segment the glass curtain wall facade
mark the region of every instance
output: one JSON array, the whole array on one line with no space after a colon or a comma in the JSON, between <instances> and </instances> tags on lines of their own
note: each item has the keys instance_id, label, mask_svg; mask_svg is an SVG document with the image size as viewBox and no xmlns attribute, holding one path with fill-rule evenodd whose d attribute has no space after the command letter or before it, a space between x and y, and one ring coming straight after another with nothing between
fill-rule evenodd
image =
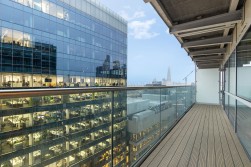
<instances>
[{"instance_id":1,"label":"glass curtain wall facade","mask_svg":"<svg viewBox=\"0 0 251 167\"><path fill-rule=\"evenodd\" d=\"M33 97L25 96L18 98L0 99L0 167L25 167L30 166L57 167L76 166L80 167L109 166L126 166L127 149L126 134L126 95L124 91L118 92L104 91L106 92L100 92L82 93L74 94L38 96Z\"/></svg>"},{"instance_id":2,"label":"glass curtain wall facade","mask_svg":"<svg viewBox=\"0 0 251 167\"><path fill-rule=\"evenodd\" d=\"M250 76L251 72L251 28L249 28L242 40L239 43L227 62L225 64L225 91L227 92L225 95L225 110L229 118L229 119L237 133L240 140L248 154L251 159L251 146L250 142L251 138L251 133L250 129L251 125L251 104L250 106L251 100L251 80Z\"/></svg>"},{"instance_id":3,"label":"glass curtain wall facade","mask_svg":"<svg viewBox=\"0 0 251 167\"><path fill-rule=\"evenodd\" d=\"M120 17L95 1L83 0L0 0L0 89L56 87L118 86L126 86L127 74L127 22ZM62 94L31 97L23 96L22 98L0 99L0 167L21 166L25 167L30 166L62 167L69 166L125 166L127 154L126 139L126 92L97 92L93 91L89 93L82 93L62 95Z\"/></svg>"},{"instance_id":4,"label":"glass curtain wall facade","mask_svg":"<svg viewBox=\"0 0 251 167\"><path fill-rule=\"evenodd\" d=\"M125 86L127 75L127 22L101 5L95 2L86 0L0 0L0 36L1 40L0 47L0 88L50 87L73 87L96 86Z\"/></svg>"}]
</instances>

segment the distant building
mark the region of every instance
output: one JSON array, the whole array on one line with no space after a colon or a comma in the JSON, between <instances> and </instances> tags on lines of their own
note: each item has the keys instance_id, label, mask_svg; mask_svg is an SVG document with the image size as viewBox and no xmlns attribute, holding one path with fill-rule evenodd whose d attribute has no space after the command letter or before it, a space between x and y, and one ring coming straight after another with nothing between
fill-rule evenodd
<instances>
[{"instance_id":1,"label":"distant building","mask_svg":"<svg viewBox=\"0 0 251 167\"><path fill-rule=\"evenodd\" d=\"M166 86L170 86L174 84L173 83L171 79L171 71L170 66L168 67L167 78L162 80L162 85Z\"/></svg>"},{"instance_id":2,"label":"distant building","mask_svg":"<svg viewBox=\"0 0 251 167\"><path fill-rule=\"evenodd\" d=\"M149 144L156 140L160 134L160 129L164 130L169 127L169 123L173 120L175 116L174 111L175 113L175 106L171 105L173 100L176 98L168 95L162 95L161 98L162 102L161 103L161 113L162 115L160 123L160 105L158 102L161 96L153 94L149 93L150 94L142 94L137 98L127 98L127 109L129 117L128 124L128 132L130 136L129 147L130 145L130 158L131 156L130 162L132 163L140 158L143 153L149 148ZM159 126L162 124L162 127Z\"/></svg>"},{"instance_id":3,"label":"distant building","mask_svg":"<svg viewBox=\"0 0 251 167\"><path fill-rule=\"evenodd\" d=\"M157 81L155 78L152 82L152 83L144 85L147 86L163 86L162 83L162 81Z\"/></svg>"}]
</instances>

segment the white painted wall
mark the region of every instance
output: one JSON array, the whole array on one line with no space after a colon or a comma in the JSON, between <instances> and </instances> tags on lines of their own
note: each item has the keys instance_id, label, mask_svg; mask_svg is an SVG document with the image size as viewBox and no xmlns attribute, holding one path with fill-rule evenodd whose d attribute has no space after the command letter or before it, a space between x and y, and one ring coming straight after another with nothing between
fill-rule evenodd
<instances>
[{"instance_id":1,"label":"white painted wall","mask_svg":"<svg viewBox=\"0 0 251 167\"><path fill-rule=\"evenodd\" d=\"M198 69L196 74L197 84L197 92L196 97L197 103L202 103L215 104L219 104L219 81L219 70L218 68L216 69Z\"/></svg>"}]
</instances>

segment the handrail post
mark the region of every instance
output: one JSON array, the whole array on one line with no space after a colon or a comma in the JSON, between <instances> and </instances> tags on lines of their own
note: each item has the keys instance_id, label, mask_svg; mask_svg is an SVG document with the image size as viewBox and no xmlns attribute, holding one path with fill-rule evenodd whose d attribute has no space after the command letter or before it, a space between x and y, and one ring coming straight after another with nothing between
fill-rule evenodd
<instances>
[{"instance_id":1,"label":"handrail post","mask_svg":"<svg viewBox=\"0 0 251 167\"><path fill-rule=\"evenodd\" d=\"M175 104L176 108L175 106L176 116L176 122L178 118L178 113L177 106L178 102L177 104L177 88L175 88L176 90L175 95L176 99L175 103L176 101L176 106Z\"/></svg>"},{"instance_id":2,"label":"handrail post","mask_svg":"<svg viewBox=\"0 0 251 167\"><path fill-rule=\"evenodd\" d=\"M112 141L111 145L112 143L111 152L111 161L112 167L115 166L113 164L114 154L114 150L113 152L114 148L114 140L113 142L114 138L114 90L110 93L112 93L112 102L111 100L112 104L111 117L112 121L111 119L111 143Z\"/></svg>"},{"instance_id":3,"label":"handrail post","mask_svg":"<svg viewBox=\"0 0 251 167\"><path fill-rule=\"evenodd\" d=\"M237 77L237 55L236 48L234 52L235 58L235 94L237 97L237 80L238 82ZM238 115L237 110L237 103L238 105L236 98L235 101L235 133L237 133L237 113Z\"/></svg>"}]
</instances>

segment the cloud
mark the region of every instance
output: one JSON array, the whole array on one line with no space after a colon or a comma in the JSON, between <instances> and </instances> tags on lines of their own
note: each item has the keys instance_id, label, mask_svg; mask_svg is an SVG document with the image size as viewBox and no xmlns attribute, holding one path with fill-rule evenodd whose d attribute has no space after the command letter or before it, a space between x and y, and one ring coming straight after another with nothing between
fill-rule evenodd
<instances>
[{"instance_id":1,"label":"cloud","mask_svg":"<svg viewBox=\"0 0 251 167\"><path fill-rule=\"evenodd\" d=\"M151 31L151 27L156 23L156 20L154 19L150 19L152 20L140 21L134 21L130 22L128 26L131 31L129 34L133 36L136 39L148 39L153 38L159 35L158 33L154 32Z\"/></svg>"},{"instance_id":2,"label":"cloud","mask_svg":"<svg viewBox=\"0 0 251 167\"><path fill-rule=\"evenodd\" d=\"M125 11L123 10L119 12L120 16L127 20L128 21L134 20L137 19L144 17L145 17L145 15L144 11L138 11L134 12L132 16L131 16Z\"/></svg>"}]
</instances>

